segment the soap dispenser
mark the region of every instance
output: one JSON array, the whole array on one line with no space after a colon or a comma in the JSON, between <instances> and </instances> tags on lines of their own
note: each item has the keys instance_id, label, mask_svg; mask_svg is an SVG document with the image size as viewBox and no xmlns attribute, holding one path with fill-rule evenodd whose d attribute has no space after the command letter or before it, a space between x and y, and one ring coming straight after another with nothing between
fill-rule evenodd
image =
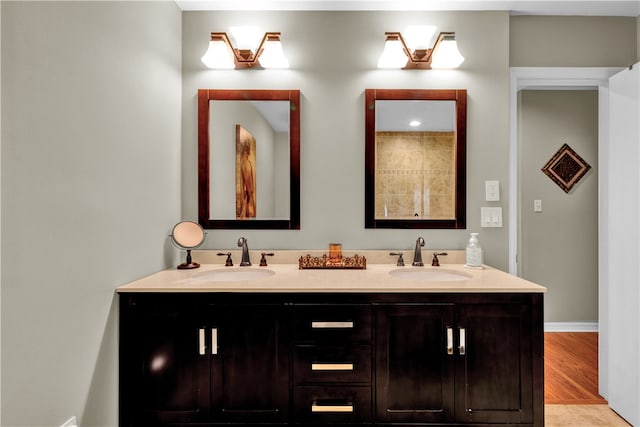
<instances>
[{"instance_id":1,"label":"soap dispenser","mask_svg":"<svg viewBox=\"0 0 640 427\"><path fill-rule=\"evenodd\" d=\"M482 250L480 245L478 241L478 233L471 233L471 236L466 247L466 262L465 266L469 268L481 268L483 263L482 256Z\"/></svg>"}]
</instances>

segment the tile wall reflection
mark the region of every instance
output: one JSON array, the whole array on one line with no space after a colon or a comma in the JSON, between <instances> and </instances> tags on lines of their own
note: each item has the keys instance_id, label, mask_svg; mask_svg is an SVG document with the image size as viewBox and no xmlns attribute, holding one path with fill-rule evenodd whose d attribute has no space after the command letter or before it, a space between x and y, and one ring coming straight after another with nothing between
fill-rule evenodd
<instances>
[{"instance_id":1,"label":"tile wall reflection","mask_svg":"<svg viewBox=\"0 0 640 427\"><path fill-rule=\"evenodd\" d=\"M455 132L377 132L376 136L375 213L376 218L385 219L455 219Z\"/></svg>"}]
</instances>

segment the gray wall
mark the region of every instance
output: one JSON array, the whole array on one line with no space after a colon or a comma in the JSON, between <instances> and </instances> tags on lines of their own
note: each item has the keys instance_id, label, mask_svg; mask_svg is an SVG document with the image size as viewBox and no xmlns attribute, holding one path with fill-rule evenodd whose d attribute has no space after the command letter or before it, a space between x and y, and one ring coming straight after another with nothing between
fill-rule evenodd
<instances>
[{"instance_id":1,"label":"gray wall","mask_svg":"<svg viewBox=\"0 0 640 427\"><path fill-rule=\"evenodd\" d=\"M180 142L181 16L175 2L2 2L2 169L2 426L56 426L75 414L83 426L117 426L117 303L114 287L172 265L175 251L165 245L172 225L180 218Z\"/></svg>"},{"instance_id":2,"label":"gray wall","mask_svg":"<svg viewBox=\"0 0 640 427\"><path fill-rule=\"evenodd\" d=\"M417 236L424 235L428 248L462 249L471 231L479 231L487 263L506 270L508 265L508 237L506 223L508 216L508 115L509 64L516 66L612 66L631 63L636 57L637 22L634 18L516 17L500 12L259 12L185 12L183 16L183 210L186 219L197 219L196 91L200 88L296 88L301 90L301 231L246 231L210 230L204 248L221 249L234 248L239 235L245 235L254 249L290 249L323 248L331 241L341 241L345 249L411 249ZM468 89L468 162L467 230L365 230L363 217L364 119L363 92L365 88L438 88L459 87ZM436 24L439 29L456 32L460 50L466 59L461 69L450 71L392 71L375 69L383 44L385 31L403 30L410 23L428 23ZM207 46L209 32L226 30L235 24L258 25L264 30L281 30L285 51L291 64L291 70L235 71L207 70L199 60ZM482 205L503 206L504 228L479 228L479 212ZM484 180L500 180L502 201L490 204L484 201ZM622 41L620 49L610 49L612 43Z\"/></svg>"},{"instance_id":3,"label":"gray wall","mask_svg":"<svg viewBox=\"0 0 640 427\"><path fill-rule=\"evenodd\" d=\"M548 112L556 108L557 117L550 117L540 113L528 118L527 110L519 116L530 128L530 134L521 132L519 137L530 140L532 152L524 156L528 162L532 155L538 157L528 171L521 171L522 211L518 261L523 276L549 287L549 291L545 299L545 322L577 322L598 320L597 263L597 209L597 179L590 178L589 184L582 183L573 191L577 194L565 198L548 188L550 181L539 170L548 159L548 153L558 149L544 146L562 135L573 137L579 133L587 133L577 144L592 144L597 134L597 101L580 105L574 109L566 107L559 94L558 104L549 103ZM634 62L638 52L638 19L618 17L581 17L515 16L510 18L510 65L516 67L605 67L626 66ZM596 109L591 123L575 122L575 113L586 108ZM533 214L532 199L543 199L543 214ZM574 215L575 220L562 227L554 220L553 215L559 215L565 225L567 215ZM591 164L597 163L597 148L589 146ZM547 131L556 133L539 136ZM551 242L545 249L545 242ZM546 96L541 94L529 96Z\"/></svg>"},{"instance_id":4,"label":"gray wall","mask_svg":"<svg viewBox=\"0 0 640 427\"><path fill-rule=\"evenodd\" d=\"M511 16L510 41L510 65L516 67L608 67L627 66L634 63L638 55L638 19L630 17L601 17Z\"/></svg>"},{"instance_id":5,"label":"gray wall","mask_svg":"<svg viewBox=\"0 0 640 427\"><path fill-rule=\"evenodd\" d=\"M548 291L545 297L545 321L561 322L598 321L598 91L560 91L526 90L520 92L519 107L519 170L521 175L519 192L520 204L520 247L518 251L519 273L524 278L546 286ZM541 168L565 142L592 167L579 183L567 194L542 172ZM534 213L533 202L536 198L542 201L542 212Z\"/></svg>"},{"instance_id":6,"label":"gray wall","mask_svg":"<svg viewBox=\"0 0 640 427\"><path fill-rule=\"evenodd\" d=\"M508 48L509 14L502 12L471 13L379 12L229 12L217 13L185 12L183 17L183 211L186 219L197 219L197 112L196 93L199 88L301 89L301 231L209 230L204 248L233 249L239 236L247 236L251 249L322 249L331 241L342 242L344 250L363 249L412 249L417 236L424 236L427 248L462 249L471 231L478 231L485 250L485 262L507 269L507 228L480 230L479 223L485 180L499 180L506 195L508 175ZM468 92L468 230L365 230L364 222L364 88L466 88ZM376 64L384 44L384 32L404 29L409 23L428 23L436 24L440 30L457 32L460 50L466 59L462 69L451 71L409 71L377 70ZM259 25L264 31L281 30L283 45L291 66L289 70L220 71L206 69L199 59L206 49L210 32L227 30L230 25ZM507 218L507 204L500 202Z\"/></svg>"}]
</instances>

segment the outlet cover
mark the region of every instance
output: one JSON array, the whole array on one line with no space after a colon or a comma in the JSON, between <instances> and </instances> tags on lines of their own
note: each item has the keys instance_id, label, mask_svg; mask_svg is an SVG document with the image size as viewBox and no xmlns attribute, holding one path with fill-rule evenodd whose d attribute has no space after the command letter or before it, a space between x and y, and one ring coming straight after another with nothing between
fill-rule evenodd
<instances>
[{"instance_id":1,"label":"outlet cover","mask_svg":"<svg viewBox=\"0 0 640 427\"><path fill-rule=\"evenodd\" d=\"M489 181L485 181L485 201L500 201L499 181L495 180L491 180Z\"/></svg>"}]
</instances>

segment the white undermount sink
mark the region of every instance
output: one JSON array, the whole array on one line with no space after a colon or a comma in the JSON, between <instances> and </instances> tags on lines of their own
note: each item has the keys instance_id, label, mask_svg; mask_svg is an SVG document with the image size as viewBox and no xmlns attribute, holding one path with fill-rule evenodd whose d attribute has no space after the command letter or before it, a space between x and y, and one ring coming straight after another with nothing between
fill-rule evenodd
<instances>
[{"instance_id":1,"label":"white undermount sink","mask_svg":"<svg viewBox=\"0 0 640 427\"><path fill-rule=\"evenodd\" d=\"M462 281L469 280L472 276L468 274L461 272L450 270L436 268L432 269L419 268L407 267L409 268L398 269L390 271L389 274L393 277L405 280L421 282L439 282Z\"/></svg>"},{"instance_id":2,"label":"white undermount sink","mask_svg":"<svg viewBox=\"0 0 640 427\"><path fill-rule=\"evenodd\" d=\"M275 274L274 271L262 268L237 267L239 268L228 269L212 270L195 273L192 277L198 280L218 282L231 282L255 280L263 279L271 276Z\"/></svg>"}]
</instances>

